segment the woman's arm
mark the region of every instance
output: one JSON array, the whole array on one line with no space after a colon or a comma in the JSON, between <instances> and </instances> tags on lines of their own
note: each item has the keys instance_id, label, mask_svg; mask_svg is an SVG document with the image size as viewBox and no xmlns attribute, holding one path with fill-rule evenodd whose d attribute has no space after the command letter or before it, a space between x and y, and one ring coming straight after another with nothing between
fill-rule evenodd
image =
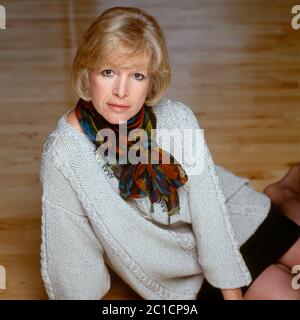
<instances>
[{"instance_id":1,"label":"woman's arm","mask_svg":"<svg viewBox=\"0 0 300 320\"><path fill-rule=\"evenodd\" d=\"M236 288L238 289L221 289L224 299L225 300L243 300L242 292L240 288Z\"/></svg>"},{"instance_id":2,"label":"woman's arm","mask_svg":"<svg viewBox=\"0 0 300 320\"><path fill-rule=\"evenodd\" d=\"M202 152L202 157L196 161L203 161L203 166L200 172L194 173L185 162L183 166L188 175L189 191L189 202L191 213L192 226L197 243L199 264L201 265L205 278L212 286L230 291L224 291L225 297L241 297L234 288L238 288L251 284L251 276L240 252L230 220L225 202L225 198L215 171L215 167L209 149L205 140L203 145L198 145L197 140L193 139L190 141L184 141L185 145L188 143L197 144L193 146L193 150L203 147ZM177 108L178 126L183 129L201 129L195 116L191 109L181 103L181 108Z\"/></svg>"},{"instance_id":3,"label":"woman's arm","mask_svg":"<svg viewBox=\"0 0 300 320\"><path fill-rule=\"evenodd\" d=\"M49 157L44 156L42 159L41 172L40 178L42 182L43 189L42 204L42 219L41 266L42 277L49 299L62 300L71 300L76 299L83 300L87 299L96 300L102 299L107 293L110 287L110 276L105 264L103 256L104 253L102 245L93 230L85 211L70 184L57 167L55 161Z\"/></svg>"}]
</instances>

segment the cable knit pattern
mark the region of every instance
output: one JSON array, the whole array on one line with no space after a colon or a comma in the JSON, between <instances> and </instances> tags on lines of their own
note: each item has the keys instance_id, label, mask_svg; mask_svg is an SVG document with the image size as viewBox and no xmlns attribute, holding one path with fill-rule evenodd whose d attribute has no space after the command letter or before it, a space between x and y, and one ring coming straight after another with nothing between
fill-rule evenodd
<instances>
[{"instance_id":1,"label":"cable knit pattern","mask_svg":"<svg viewBox=\"0 0 300 320\"><path fill-rule=\"evenodd\" d=\"M196 176L192 176L190 183L190 203L193 208L193 227L198 240L198 248L200 257L206 278L212 285L225 288L240 287L247 285L251 282L251 276L242 258L229 218L222 189L221 189L218 177L216 174L212 158L206 143L204 141L204 169L202 173ZM183 128L188 128L201 129L194 114L189 108L182 104L181 107L185 111L186 117L183 121ZM209 203L213 201L216 206L213 212L209 212L212 205ZM231 270L231 274L229 273L224 278L224 270ZM212 248L208 254L205 246ZM216 235L211 231L215 229ZM214 215L210 220L209 215ZM202 190L201 185L206 188ZM218 237L220 230L222 234Z\"/></svg>"},{"instance_id":2,"label":"cable knit pattern","mask_svg":"<svg viewBox=\"0 0 300 320\"><path fill-rule=\"evenodd\" d=\"M215 166L207 147L205 149L205 171L199 176L189 176L189 182L178 190L181 208L179 214L172 216L170 226L162 203L155 203L154 212L150 213L150 202L148 198L124 200L118 195L118 181L95 150L95 146L81 133L66 121L67 112L60 118L57 126L44 143L41 161L40 180L43 188L42 207L41 273L49 299L100 299L109 291L110 279L107 264L144 299L179 299L186 300L195 299L205 276L214 286L222 288L234 288L249 284L250 275L238 250L239 246L250 237L266 216L269 208L268 198L252 189L247 178L239 177L219 166ZM197 120L190 108L179 102L164 99L154 107L157 118L157 128L194 128L198 126ZM178 151L182 146L171 143L166 150L176 158Z\"/></svg>"}]
</instances>

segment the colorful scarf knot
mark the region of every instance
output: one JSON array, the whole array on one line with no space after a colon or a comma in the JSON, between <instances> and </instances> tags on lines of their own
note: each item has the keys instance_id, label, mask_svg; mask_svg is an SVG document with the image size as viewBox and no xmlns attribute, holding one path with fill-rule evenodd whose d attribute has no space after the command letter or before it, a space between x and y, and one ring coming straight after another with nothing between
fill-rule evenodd
<instances>
[{"instance_id":1,"label":"colorful scarf knot","mask_svg":"<svg viewBox=\"0 0 300 320\"><path fill-rule=\"evenodd\" d=\"M91 101L87 102L80 98L75 109L76 115L82 128L92 142L99 147L104 143L110 140L100 139L96 136L99 130L108 128L113 130L116 138L115 153L115 163L107 163L119 181L119 194L123 199L142 198L149 196L151 203L151 210L153 213L153 202L164 202L170 223L170 218L173 214L178 213L180 209L177 189L187 182L188 178L184 170L179 163L175 163L174 157L159 147L156 142L151 136L152 129L156 129L156 116L152 107L143 105L139 112L125 123L119 124L111 124L101 115L96 110ZM144 145L137 144L137 141L131 141L127 138L133 129L142 129L147 134ZM135 150L139 157L143 157L148 160L134 164L128 160L129 149ZM120 128L127 125L127 135L120 134ZM108 149L102 155L109 158ZM163 163L162 159L168 159L169 163ZM125 164L119 160L125 158Z\"/></svg>"}]
</instances>

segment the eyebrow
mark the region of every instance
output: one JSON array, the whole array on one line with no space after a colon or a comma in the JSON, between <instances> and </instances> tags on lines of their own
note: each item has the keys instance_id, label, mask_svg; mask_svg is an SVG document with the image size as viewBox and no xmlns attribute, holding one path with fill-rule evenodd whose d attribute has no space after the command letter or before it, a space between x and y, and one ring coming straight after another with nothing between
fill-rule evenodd
<instances>
[{"instance_id":1,"label":"eyebrow","mask_svg":"<svg viewBox=\"0 0 300 320\"><path fill-rule=\"evenodd\" d=\"M136 70L147 71L147 67L146 67L143 65L135 65L127 67L121 67L118 65L111 63L107 62L109 63L105 63L100 67L110 66L114 68L115 68L119 69L117 68Z\"/></svg>"}]
</instances>

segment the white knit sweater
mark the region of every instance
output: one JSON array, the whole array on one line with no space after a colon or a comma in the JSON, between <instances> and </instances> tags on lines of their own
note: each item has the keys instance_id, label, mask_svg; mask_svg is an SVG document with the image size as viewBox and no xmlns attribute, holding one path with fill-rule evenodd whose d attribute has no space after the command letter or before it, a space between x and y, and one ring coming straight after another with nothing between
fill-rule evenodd
<instances>
[{"instance_id":1,"label":"white knit sweater","mask_svg":"<svg viewBox=\"0 0 300 320\"><path fill-rule=\"evenodd\" d=\"M41 271L46 290L50 299L100 299L110 290L110 276L106 265L111 267L129 286L145 299L172 299L192 300L196 298L205 276L213 286L221 288L236 288L248 285L251 281L251 276L240 253L239 248L255 231L267 215L270 205L270 199L265 195L254 190L248 179L239 177L219 166L215 166L205 142L204 169L200 175L190 175L186 184L178 189L180 201L180 213L171 217L171 224L168 225L167 214L159 203L154 203L154 213L150 212L150 198L123 200L118 193L118 180L105 164L104 159L99 156L93 143L66 120L69 110L59 120L57 126L46 139L42 151L40 178L43 190L42 201L42 222ZM157 118L157 128L200 128L192 109L182 103L163 99L153 108ZM176 149L182 147L175 144L164 150L176 156Z\"/></svg>"}]
</instances>

